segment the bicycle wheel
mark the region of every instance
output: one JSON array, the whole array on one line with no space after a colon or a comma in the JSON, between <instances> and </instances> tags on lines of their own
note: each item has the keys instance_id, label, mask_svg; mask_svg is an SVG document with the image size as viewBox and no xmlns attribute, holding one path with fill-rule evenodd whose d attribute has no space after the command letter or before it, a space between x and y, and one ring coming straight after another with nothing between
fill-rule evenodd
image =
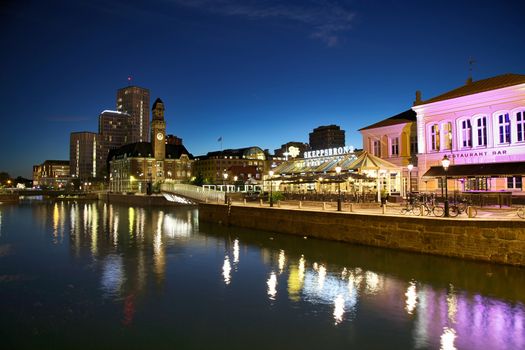
<instances>
[{"instance_id":1,"label":"bicycle wheel","mask_svg":"<svg viewBox=\"0 0 525 350\"><path fill-rule=\"evenodd\" d=\"M411 212L413 215L418 216L421 214L421 210L419 206L413 206Z\"/></svg>"},{"instance_id":2,"label":"bicycle wheel","mask_svg":"<svg viewBox=\"0 0 525 350\"><path fill-rule=\"evenodd\" d=\"M458 216L459 212L459 210L457 206L453 205L449 207L449 215L450 217L454 217Z\"/></svg>"},{"instance_id":3,"label":"bicycle wheel","mask_svg":"<svg viewBox=\"0 0 525 350\"><path fill-rule=\"evenodd\" d=\"M517 214L520 218L525 219L525 209L524 207L520 207L519 209L518 207Z\"/></svg>"},{"instance_id":4,"label":"bicycle wheel","mask_svg":"<svg viewBox=\"0 0 525 350\"><path fill-rule=\"evenodd\" d=\"M438 217L443 217L444 215L444 208L440 206L435 206L432 211L435 216Z\"/></svg>"}]
</instances>

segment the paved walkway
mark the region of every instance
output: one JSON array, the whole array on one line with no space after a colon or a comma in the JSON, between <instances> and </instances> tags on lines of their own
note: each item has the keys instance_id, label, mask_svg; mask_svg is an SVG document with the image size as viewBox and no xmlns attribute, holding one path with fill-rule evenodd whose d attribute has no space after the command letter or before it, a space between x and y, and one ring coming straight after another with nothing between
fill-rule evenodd
<instances>
[{"instance_id":1,"label":"paved walkway","mask_svg":"<svg viewBox=\"0 0 525 350\"><path fill-rule=\"evenodd\" d=\"M506 207L500 208L497 206L490 206L481 208L476 206L477 214L475 218L469 218L465 212L451 219L456 220L511 220L522 221L525 225L525 219L521 219L517 214L517 207ZM376 203L356 203L351 205L350 203L343 203L342 208L342 213L349 213L351 212L361 214L401 216L416 216L412 214L401 213L404 207L404 204L387 204L385 211ZM299 201L282 201L278 203L274 203L274 209L287 209L300 210L337 212L337 202L302 202L299 205ZM230 203L234 206L261 207L269 207L269 202L264 202L254 201L245 203L241 201L233 201ZM422 217L436 218L432 213L430 216L424 216Z\"/></svg>"}]
</instances>

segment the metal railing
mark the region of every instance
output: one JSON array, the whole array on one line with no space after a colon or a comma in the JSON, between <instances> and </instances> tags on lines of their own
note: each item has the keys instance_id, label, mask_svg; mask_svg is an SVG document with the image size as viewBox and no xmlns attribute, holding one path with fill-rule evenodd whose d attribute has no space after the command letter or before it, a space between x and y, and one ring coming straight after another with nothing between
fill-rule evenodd
<instances>
[{"instance_id":1,"label":"metal railing","mask_svg":"<svg viewBox=\"0 0 525 350\"><path fill-rule=\"evenodd\" d=\"M225 202L225 192L208 189L203 188L203 187L186 184L166 183L161 185L161 191L164 192L176 194L201 202Z\"/></svg>"}]
</instances>

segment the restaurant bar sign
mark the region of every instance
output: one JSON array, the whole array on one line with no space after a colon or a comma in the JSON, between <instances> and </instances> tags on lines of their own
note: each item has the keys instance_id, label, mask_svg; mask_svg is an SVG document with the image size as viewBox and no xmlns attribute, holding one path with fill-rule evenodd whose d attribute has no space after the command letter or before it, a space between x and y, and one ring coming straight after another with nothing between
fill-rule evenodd
<instances>
[{"instance_id":1,"label":"restaurant bar sign","mask_svg":"<svg viewBox=\"0 0 525 350\"><path fill-rule=\"evenodd\" d=\"M346 146L342 147L337 147L327 149L308 151L304 152L304 158L307 159L324 157L337 156L342 155L349 154L354 152L354 147L352 146Z\"/></svg>"}]
</instances>

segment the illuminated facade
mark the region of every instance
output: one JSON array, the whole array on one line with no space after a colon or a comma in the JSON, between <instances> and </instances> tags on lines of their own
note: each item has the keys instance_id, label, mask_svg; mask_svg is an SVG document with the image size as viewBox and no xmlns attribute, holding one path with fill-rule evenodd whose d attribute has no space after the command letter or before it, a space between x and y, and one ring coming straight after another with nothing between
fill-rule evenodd
<instances>
[{"instance_id":1,"label":"illuminated facade","mask_svg":"<svg viewBox=\"0 0 525 350\"><path fill-rule=\"evenodd\" d=\"M465 85L436 97L423 101L418 91L413 108L417 115L418 160L420 185L424 182L423 188L431 191L439 188L440 184L436 176L442 168L441 161L445 155L451 160L449 174L455 178L449 182L449 188L465 191L474 190L506 190L514 192L523 192L522 179L525 174L522 170L525 166L525 75L507 74L473 82L470 78ZM471 164L483 165L472 170Z\"/></svg>"},{"instance_id":2,"label":"illuminated facade","mask_svg":"<svg viewBox=\"0 0 525 350\"><path fill-rule=\"evenodd\" d=\"M110 191L117 192L130 192L147 193L151 191L153 185L159 184L165 181L186 182L191 180L193 157L183 145L170 144L166 143L166 126L164 118L164 103L158 98L153 105L152 111L153 117L151 124L151 136L152 142L135 142L110 151L108 156L110 167Z\"/></svg>"},{"instance_id":3,"label":"illuminated facade","mask_svg":"<svg viewBox=\"0 0 525 350\"><path fill-rule=\"evenodd\" d=\"M268 156L260 147L253 147L234 149L228 149L221 151L209 152L205 155L196 157L193 167L193 172L196 176L200 175L209 182L213 184L222 184L224 180L223 174L227 173L231 181L233 176L242 176L245 180L252 179L256 181L262 180L262 175L270 169L271 164Z\"/></svg>"},{"instance_id":4,"label":"illuminated facade","mask_svg":"<svg viewBox=\"0 0 525 350\"><path fill-rule=\"evenodd\" d=\"M68 160L46 160L42 164L33 166L33 187L40 187L44 186L56 188L62 188L68 185L69 180L71 179L70 174L70 164Z\"/></svg>"},{"instance_id":5,"label":"illuminated facade","mask_svg":"<svg viewBox=\"0 0 525 350\"><path fill-rule=\"evenodd\" d=\"M117 104L116 102L117 111L129 114L131 118L130 122L131 126L131 134L128 142L134 143L135 142L149 142L150 138L149 129L150 131L149 118L150 93L148 89L136 86L127 86L129 87L122 88L117 91Z\"/></svg>"},{"instance_id":6,"label":"illuminated facade","mask_svg":"<svg viewBox=\"0 0 525 350\"><path fill-rule=\"evenodd\" d=\"M99 176L106 160L106 158L102 151L102 145L99 134L92 132L72 132L70 135L70 171L71 177L76 179L85 180L96 178Z\"/></svg>"},{"instance_id":7,"label":"illuminated facade","mask_svg":"<svg viewBox=\"0 0 525 350\"><path fill-rule=\"evenodd\" d=\"M410 109L376 123L360 129L362 136L364 150L391 163L397 165L401 170L402 174L402 183L399 189L403 196L409 190L415 191L418 189L417 184L418 171L416 154L417 151L416 113ZM414 167L410 170L409 163ZM413 182L409 187L409 181Z\"/></svg>"}]
</instances>

